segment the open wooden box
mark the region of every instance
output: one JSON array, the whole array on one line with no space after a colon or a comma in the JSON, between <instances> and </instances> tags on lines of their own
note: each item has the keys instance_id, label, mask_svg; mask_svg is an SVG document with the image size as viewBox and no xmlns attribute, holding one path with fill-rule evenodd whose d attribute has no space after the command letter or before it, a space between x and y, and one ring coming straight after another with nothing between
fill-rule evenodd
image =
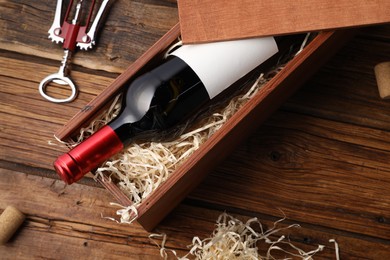
<instances>
[{"instance_id":1,"label":"open wooden box","mask_svg":"<svg viewBox=\"0 0 390 260\"><path fill-rule=\"evenodd\" d=\"M138 213L137 221L147 230L151 230L178 204L197 186L208 173L230 153L247 137L301 85L307 79L352 36L353 31L334 31L320 32L303 50L300 54L296 56L275 76L250 100L246 103L205 143L163 183L147 198L137 207ZM162 55L180 36L180 27L178 23L143 55L126 69L119 77L98 96L82 109L63 127L54 134L62 141L77 134L80 128L90 123L105 107L109 105L115 96L119 94L124 86L137 76L149 69L161 59ZM108 181L107 175L98 181L111 192L121 205L130 206L133 202L112 182Z\"/></svg>"}]
</instances>

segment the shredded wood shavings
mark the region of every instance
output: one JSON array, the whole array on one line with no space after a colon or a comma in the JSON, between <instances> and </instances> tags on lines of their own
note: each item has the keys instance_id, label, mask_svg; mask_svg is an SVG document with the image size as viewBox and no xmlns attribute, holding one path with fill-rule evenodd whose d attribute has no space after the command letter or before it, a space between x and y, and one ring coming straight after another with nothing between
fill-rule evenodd
<instances>
[{"instance_id":1,"label":"shredded wood shavings","mask_svg":"<svg viewBox=\"0 0 390 260\"><path fill-rule=\"evenodd\" d=\"M169 252L173 254L177 259L180 259L177 254L175 250L167 249L165 246L167 238L167 235L165 234L151 234L150 233L149 238L160 250L160 256L165 259L168 259L169 255L168 254ZM155 240L155 238L162 239L161 243L157 243Z\"/></svg>"},{"instance_id":2,"label":"shredded wood shavings","mask_svg":"<svg viewBox=\"0 0 390 260\"><path fill-rule=\"evenodd\" d=\"M294 56L296 56L300 53L301 53L305 46L306 46L307 42L309 39L311 35L311 33L307 33L304 40L303 41L300 48L296 53Z\"/></svg>"},{"instance_id":3,"label":"shredded wood shavings","mask_svg":"<svg viewBox=\"0 0 390 260\"><path fill-rule=\"evenodd\" d=\"M248 259L276 259L273 253L277 251L289 256L305 260L310 260L317 253L324 249L324 245L318 245L317 248L307 252L299 248L286 239L286 235L278 235L279 233L291 228L300 227L296 224L290 225L286 227L278 228L278 224L284 220L284 218L275 222L273 227L265 231L260 221L256 218L249 219L245 223L224 212L219 217L216 223L216 227L210 238L202 239L196 236L193 239L188 253L182 257L178 257L175 251L165 247L167 238L165 234L152 234L148 237L160 248L160 254L163 259L168 259L170 252L177 259L183 260L194 259L200 260L219 259L250 260ZM258 248L265 244L268 249L263 252ZM156 237L162 240L160 244L155 241Z\"/></svg>"},{"instance_id":4,"label":"shredded wood shavings","mask_svg":"<svg viewBox=\"0 0 390 260\"><path fill-rule=\"evenodd\" d=\"M157 141L138 143L134 143L104 163L95 173L95 179L104 174L108 175L132 202L134 207L122 207L117 211L122 213L121 222L130 223L135 219L130 216L136 215L136 209L142 201L146 198L158 187L189 157L206 141L233 115L249 100L260 90L262 86L266 83L283 68L283 64L288 60L280 60L276 68L265 75L261 74L245 94L239 94L224 105L219 104L197 119L195 124L189 123L182 125L180 130L177 130L183 134L173 133L172 136L177 136L177 139L166 141ZM110 107L91 123L88 127L82 128L76 140L65 143L69 148L75 146L94 133L109 122L119 114L121 107L121 95L118 95L112 103ZM295 54L291 53L286 56L290 58ZM306 43L306 39L301 48L302 50ZM179 41L178 46L182 43ZM191 119L188 121L195 121Z\"/></svg>"},{"instance_id":5,"label":"shredded wood shavings","mask_svg":"<svg viewBox=\"0 0 390 260\"><path fill-rule=\"evenodd\" d=\"M120 111L121 107L120 101L121 103L122 94L116 96L112 102L109 108L105 110L86 127L81 128L78 135L76 141L70 138L65 141L60 140L57 136L53 135L56 142L51 141L53 140L48 141L48 145L58 145L63 146L68 148L72 148L76 146L84 140L86 139L105 125L118 115Z\"/></svg>"},{"instance_id":6,"label":"shredded wood shavings","mask_svg":"<svg viewBox=\"0 0 390 260\"><path fill-rule=\"evenodd\" d=\"M106 163L95 172L96 176L109 173L110 178L115 180L116 185L131 199L136 207L168 178L172 172L191 155L206 141L247 101L268 81L262 73L251 88L245 93L234 98L224 106L210 109L214 113L208 113L199 120L195 127L186 127L190 124L184 125L187 130L184 134L178 135L176 139L167 141L135 143L131 145L118 154L109 159ZM104 118L94 121L90 128L83 128L77 142L81 142L86 137L90 135L111 120L115 116L108 116L109 113L117 114L120 109L120 98L117 98L115 102L106 113Z\"/></svg>"},{"instance_id":7,"label":"shredded wood shavings","mask_svg":"<svg viewBox=\"0 0 390 260\"><path fill-rule=\"evenodd\" d=\"M164 57L164 59L167 59L170 54L171 54L173 50L183 45L183 43L181 39L181 37L179 37L177 42L168 48L169 49L165 52Z\"/></svg>"},{"instance_id":8,"label":"shredded wood shavings","mask_svg":"<svg viewBox=\"0 0 390 260\"><path fill-rule=\"evenodd\" d=\"M137 208L133 205L125 207L117 203L115 203L111 202L110 205L116 206L122 209L117 210L116 214L120 216L120 221L116 220L115 218L109 217L104 217L102 213L100 217L114 221L118 223L125 223L130 224L137 219L138 215L138 213Z\"/></svg>"},{"instance_id":9,"label":"shredded wood shavings","mask_svg":"<svg viewBox=\"0 0 390 260\"><path fill-rule=\"evenodd\" d=\"M137 211L137 206L168 178L172 173L206 141L216 132L222 127L225 122L241 108L243 104L252 98L269 79L261 74L246 93L236 96L224 105L220 103L212 107L197 119L197 124L190 124L188 122L178 128L181 134L171 132L173 136L177 135L176 139L171 139L167 141L153 142L133 143L122 151L111 158L95 171L95 179L104 174L109 175L110 181L114 180L116 184L128 198L134 203L129 208L115 203L111 204L120 208L117 213L122 213L120 223L131 223L136 219ZM121 107L121 94L115 98L110 107L91 123L88 127L82 128L76 140L61 143L69 147L74 147L94 133L113 119L119 114Z\"/></svg>"}]
</instances>

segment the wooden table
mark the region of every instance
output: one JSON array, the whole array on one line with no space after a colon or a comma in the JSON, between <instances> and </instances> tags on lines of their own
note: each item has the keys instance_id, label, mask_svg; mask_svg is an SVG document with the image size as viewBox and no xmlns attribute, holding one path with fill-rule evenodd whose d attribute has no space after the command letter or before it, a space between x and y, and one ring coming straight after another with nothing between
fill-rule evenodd
<instances>
[{"instance_id":1,"label":"wooden table","mask_svg":"<svg viewBox=\"0 0 390 260\"><path fill-rule=\"evenodd\" d=\"M281 226L297 223L302 227L286 231L291 242L309 251L321 243L327 247L314 258L325 259L334 258L335 250L329 239L334 239L339 243L341 259L390 259L390 101L379 99L373 68L377 63L390 60L390 25L364 28L329 62L223 163L184 201L156 228L155 233L166 233L168 238L166 247L175 250L183 257L194 236L209 237L214 228L217 217L225 211L244 221L256 215L268 228L275 221L286 216ZM160 259L159 248L148 238L149 234L136 223L130 225L120 224L102 217L116 217L116 207L109 204L114 201L108 192L88 177L76 184L67 186L58 178L52 167L52 161L66 149L54 144L53 133L90 100L99 93L120 73L178 21L176 1L117 0L112 7L95 49L88 52L79 51L75 54L71 74L81 91L74 103L54 104L43 99L38 92L38 84L47 75L58 71L63 52L61 47L47 39L47 32L53 19L56 1L5 0L0 2L0 77L1 81L0 212L8 205L14 205L27 215L27 219L13 239L0 248L0 259L114 259L118 258L137 259Z\"/></svg>"}]
</instances>

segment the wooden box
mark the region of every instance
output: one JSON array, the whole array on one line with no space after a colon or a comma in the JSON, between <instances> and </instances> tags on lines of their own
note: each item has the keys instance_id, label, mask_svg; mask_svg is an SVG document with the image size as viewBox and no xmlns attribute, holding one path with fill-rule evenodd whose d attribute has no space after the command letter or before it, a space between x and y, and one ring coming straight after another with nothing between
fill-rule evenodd
<instances>
[{"instance_id":1,"label":"wooden box","mask_svg":"<svg viewBox=\"0 0 390 260\"><path fill-rule=\"evenodd\" d=\"M343 30L321 32L306 46L300 54L296 56L277 74L250 100L246 103L210 138L183 164L162 184L146 199L137 207L138 213L137 221L148 231L152 230L157 224L197 186L208 173L230 153L247 137L301 85L307 79L352 36L353 32ZM64 140L77 134L80 128L90 122L105 107L110 104L112 99L121 92L123 86L158 62L165 50L175 42L180 35L180 28L178 23L136 61L132 64L109 86L99 95L81 110L62 128L57 131L56 135L59 139ZM108 177L99 180L102 185L109 190L121 205L130 206L132 202L114 183L107 181Z\"/></svg>"}]
</instances>

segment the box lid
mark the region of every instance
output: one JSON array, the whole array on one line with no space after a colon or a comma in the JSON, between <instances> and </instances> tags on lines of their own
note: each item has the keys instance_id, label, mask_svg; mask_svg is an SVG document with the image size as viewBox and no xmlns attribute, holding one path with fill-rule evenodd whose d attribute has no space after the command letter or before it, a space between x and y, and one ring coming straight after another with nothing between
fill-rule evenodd
<instances>
[{"instance_id":1,"label":"box lid","mask_svg":"<svg viewBox=\"0 0 390 260\"><path fill-rule=\"evenodd\" d=\"M390 22L390 1L386 0L369 1L365 0L318 0L314 1L304 0L289 1L277 0L266 1L262 0L179 0L178 5L182 39L184 43L195 43L274 35L279 35L351 27L385 23Z\"/></svg>"}]
</instances>

